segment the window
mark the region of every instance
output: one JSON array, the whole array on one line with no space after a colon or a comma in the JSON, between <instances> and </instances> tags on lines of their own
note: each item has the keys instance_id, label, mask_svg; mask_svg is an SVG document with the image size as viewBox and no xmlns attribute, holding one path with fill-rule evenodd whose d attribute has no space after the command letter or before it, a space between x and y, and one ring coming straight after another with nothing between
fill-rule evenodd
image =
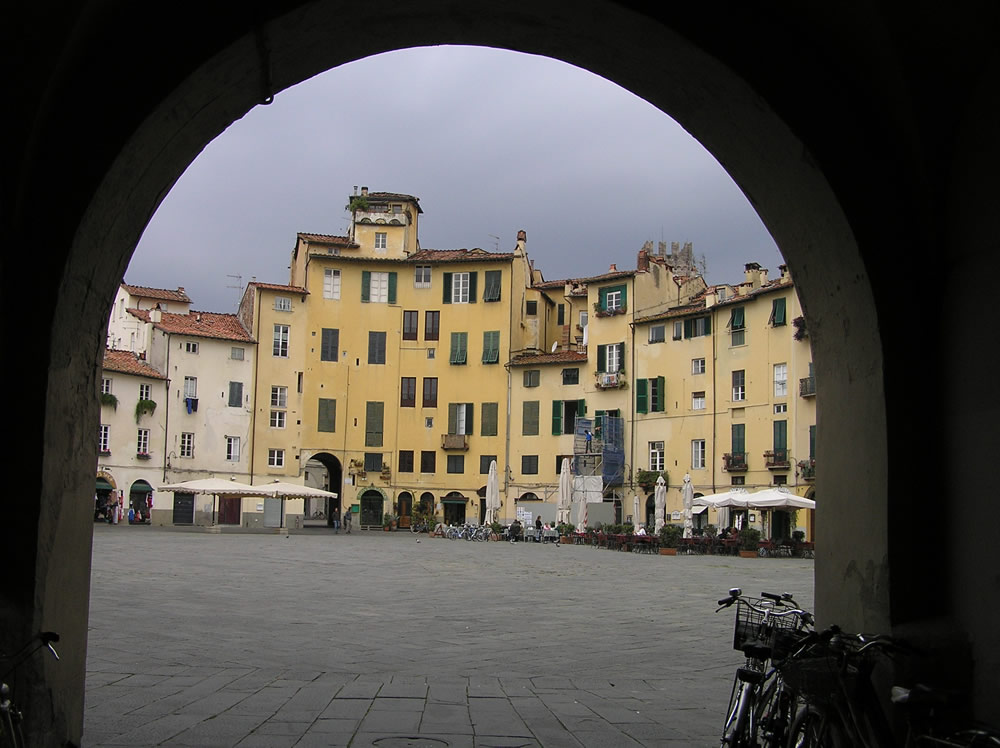
<instances>
[{"instance_id":1,"label":"window","mask_svg":"<svg viewBox=\"0 0 1000 748\"><path fill-rule=\"evenodd\" d=\"M101 394L112 394L112 379L106 377L102 379Z\"/></svg>"},{"instance_id":2,"label":"window","mask_svg":"<svg viewBox=\"0 0 1000 748\"><path fill-rule=\"evenodd\" d=\"M522 405L522 435L539 435L539 401L524 401Z\"/></svg>"},{"instance_id":3,"label":"window","mask_svg":"<svg viewBox=\"0 0 1000 748\"><path fill-rule=\"evenodd\" d=\"M396 304L396 280L397 274L393 272L382 272L362 271L362 278L361 301L365 303L381 303Z\"/></svg>"},{"instance_id":4,"label":"window","mask_svg":"<svg viewBox=\"0 0 1000 748\"><path fill-rule=\"evenodd\" d=\"M431 266L416 266L414 273L414 288L431 288Z\"/></svg>"},{"instance_id":5,"label":"window","mask_svg":"<svg viewBox=\"0 0 1000 748\"><path fill-rule=\"evenodd\" d=\"M673 322L673 327L672 340L681 340L683 336L684 322L680 320Z\"/></svg>"},{"instance_id":6,"label":"window","mask_svg":"<svg viewBox=\"0 0 1000 748\"><path fill-rule=\"evenodd\" d=\"M433 429L434 423L434 418L432 417L425 417L425 428L428 429Z\"/></svg>"},{"instance_id":7,"label":"window","mask_svg":"<svg viewBox=\"0 0 1000 748\"><path fill-rule=\"evenodd\" d=\"M464 474L465 470L464 465L464 455L457 455L449 454L447 457L447 472L451 474Z\"/></svg>"},{"instance_id":8,"label":"window","mask_svg":"<svg viewBox=\"0 0 1000 748\"><path fill-rule=\"evenodd\" d=\"M786 298L782 297L783 298L777 298L772 301L772 309L769 321L769 324L775 327L786 325Z\"/></svg>"},{"instance_id":9,"label":"window","mask_svg":"<svg viewBox=\"0 0 1000 748\"><path fill-rule=\"evenodd\" d=\"M151 385L143 383L139 385L139 400L151 400Z\"/></svg>"},{"instance_id":10,"label":"window","mask_svg":"<svg viewBox=\"0 0 1000 748\"><path fill-rule=\"evenodd\" d=\"M416 395L416 377L401 377L400 400L400 407L415 407Z\"/></svg>"},{"instance_id":11,"label":"window","mask_svg":"<svg viewBox=\"0 0 1000 748\"><path fill-rule=\"evenodd\" d=\"M467 360L467 332L455 332L451 334L451 340L450 363L454 365L459 365L466 364Z\"/></svg>"},{"instance_id":12,"label":"window","mask_svg":"<svg viewBox=\"0 0 1000 748\"><path fill-rule=\"evenodd\" d=\"M286 411L282 410L271 410L270 415L269 424L271 428L284 429L286 426Z\"/></svg>"},{"instance_id":13,"label":"window","mask_svg":"<svg viewBox=\"0 0 1000 748\"><path fill-rule=\"evenodd\" d=\"M776 403L774 405L773 412L776 414L782 414L787 413L787 403Z\"/></svg>"},{"instance_id":14,"label":"window","mask_svg":"<svg viewBox=\"0 0 1000 748\"><path fill-rule=\"evenodd\" d=\"M525 310L526 316L537 316L537 300L528 300L525 304Z\"/></svg>"},{"instance_id":15,"label":"window","mask_svg":"<svg viewBox=\"0 0 1000 748\"><path fill-rule=\"evenodd\" d=\"M485 285L483 297L483 302L497 302L501 300L501 293L502 271L485 271Z\"/></svg>"},{"instance_id":16,"label":"window","mask_svg":"<svg viewBox=\"0 0 1000 748\"><path fill-rule=\"evenodd\" d=\"M285 463L284 461L285 451L282 449L278 449L268 448L268 467L273 468L283 468Z\"/></svg>"},{"instance_id":17,"label":"window","mask_svg":"<svg viewBox=\"0 0 1000 748\"><path fill-rule=\"evenodd\" d=\"M556 455L555 462L555 472L558 476L561 472L562 467L562 463L564 459L569 459L571 467L574 460L574 455L568 454L564 455ZM572 466L571 469L572 472Z\"/></svg>"},{"instance_id":18,"label":"window","mask_svg":"<svg viewBox=\"0 0 1000 748\"><path fill-rule=\"evenodd\" d=\"M287 358L289 351L289 325L283 325L275 324L273 330L273 340L272 353L273 357Z\"/></svg>"},{"instance_id":19,"label":"window","mask_svg":"<svg viewBox=\"0 0 1000 748\"><path fill-rule=\"evenodd\" d=\"M229 384L228 407L241 407L243 398L243 383L230 381Z\"/></svg>"},{"instance_id":20,"label":"window","mask_svg":"<svg viewBox=\"0 0 1000 748\"><path fill-rule=\"evenodd\" d=\"M414 470L414 452L411 450L400 450L398 457L397 471L400 473L412 473Z\"/></svg>"},{"instance_id":21,"label":"window","mask_svg":"<svg viewBox=\"0 0 1000 748\"><path fill-rule=\"evenodd\" d=\"M704 374L706 370L706 358L697 358L692 360L692 365L691 370L692 374Z\"/></svg>"},{"instance_id":22,"label":"window","mask_svg":"<svg viewBox=\"0 0 1000 748\"><path fill-rule=\"evenodd\" d=\"M422 407L437 407L438 399L438 379L435 377L425 377L423 380L423 388Z\"/></svg>"},{"instance_id":23,"label":"window","mask_svg":"<svg viewBox=\"0 0 1000 748\"><path fill-rule=\"evenodd\" d=\"M336 399L320 398L318 402L317 427L317 431L322 432L335 432L336 412Z\"/></svg>"},{"instance_id":24,"label":"window","mask_svg":"<svg viewBox=\"0 0 1000 748\"><path fill-rule=\"evenodd\" d=\"M489 469L492 462L497 459L497 455L480 455L480 474L487 475L489 474Z\"/></svg>"},{"instance_id":25,"label":"window","mask_svg":"<svg viewBox=\"0 0 1000 748\"><path fill-rule=\"evenodd\" d=\"M579 384L579 368L568 368L562 370L562 385L572 385Z\"/></svg>"},{"instance_id":26,"label":"window","mask_svg":"<svg viewBox=\"0 0 1000 748\"><path fill-rule=\"evenodd\" d=\"M736 476L731 476L731 486L741 486L745 485L745 476L741 475Z\"/></svg>"},{"instance_id":27,"label":"window","mask_svg":"<svg viewBox=\"0 0 1000 748\"><path fill-rule=\"evenodd\" d=\"M783 397L787 396L787 365L784 363L774 364L774 393L775 397Z\"/></svg>"},{"instance_id":28,"label":"window","mask_svg":"<svg viewBox=\"0 0 1000 748\"><path fill-rule=\"evenodd\" d=\"M321 361L329 361L334 362L338 361L339 355L339 329L323 328L321 332Z\"/></svg>"},{"instance_id":29,"label":"window","mask_svg":"<svg viewBox=\"0 0 1000 748\"><path fill-rule=\"evenodd\" d=\"M652 325L649 329L649 343L660 343L665 342L665 325Z\"/></svg>"},{"instance_id":30,"label":"window","mask_svg":"<svg viewBox=\"0 0 1000 748\"><path fill-rule=\"evenodd\" d=\"M194 444L194 433L190 432L182 432L180 439L180 457L185 458L193 458Z\"/></svg>"},{"instance_id":31,"label":"window","mask_svg":"<svg viewBox=\"0 0 1000 748\"><path fill-rule=\"evenodd\" d=\"M705 336L711 334L711 318L707 316L694 318L683 320L683 336L685 339Z\"/></svg>"},{"instance_id":32,"label":"window","mask_svg":"<svg viewBox=\"0 0 1000 748\"><path fill-rule=\"evenodd\" d=\"M270 403L273 408L287 408L287 387L283 386L271 386L271 394Z\"/></svg>"},{"instance_id":33,"label":"window","mask_svg":"<svg viewBox=\"0 0 1000 748\"><path fill-rule=\"evenodd\" d=\"M579 327L582 329L587 327L588 321L588 311L580 311L579 316Z\"/></svg>"},{"instance_id":34,"label":"window","mask_svg":"<svg viewBox=\"0 0 1000 748\"><path fill-rule=\"evenodd\" d=\"M137 430L137 454L148 455L149 451L149 429L142 428Z\"/></svg>"},{"instance_id":35,"label":"window","mask_svg":"<svg viewBox=\"0 0 1000 748\"><path fill-rule=\"evenodd\" d=\"M665 381L664 377L646 379L638 379L635 384L636 394L636 409L637 413L658 412L664 411L664 403Z\"/></svg>"},{"instance_id":36,"label":"window","mask_svg":"<svg viewBox=\"0 0 1000 748\"><path fill-rule=\"evenodd\" d=\"M775 420L773 423L773 448L776 458L782 460L787 459L786 451L787 449L787 420Z\"/></svg>"},{"instance_id":37,"label":"window","mask_svg":"<svg viewBox=\"0 0 1000 748\"><path fill-rule=\"evenodd\" d=\"M443 273L443 280L444 290L443 299L444 303L475 303L477 273L461 272L459 273Z\"/></svg>"},{"instance_id":38,"label":"window","mask_svg":"<svg viewBox=\"0 0 1000 748\"><path fill-rule=\"evenodd\" d=\"M380 453L364 453L364 466L365 472L380 472L383 467L383 455Z\"/></svg>"},{"instance_id":39,"label":"window","mask_svg":"<svg viewBox=\"0 0 1000 748\"><path fill-rule=\"evenodd\" d=\"M449 413L448 434L453 435L471 435L473 432L474 420L474 404L470 403L449 403Z\"/></svg>"},{"instance_id":40,"label":"window","mask_svg":"<svg viewBox=\"0 0 1000 748\"><path fill-rule=\"evenodd\" d=\"M539 387L540 375L540 370L525 370L523 374L523 388Z\"/></svg>"},{"instance_id":41,"label":"window","mask_svg":"<svg viewBox=\"0 0 1000 748\"><path fill-rule=\"evenodd\" d=\"M245 349L241 347L232 347L230 357L231 360L243 361L245 357Z\"/></svg>"},{"instance_id":42,"label":"window","mask_svg":"<svg viewBox=\"0 0 1000 748\"><path fill-rule=\"evenodd\" d=\"M614 343L616 344L599 345L597 349L597 361L598 371L608 373L612 373L619 372L624 370L624 343Z\"/></svg>"},{"instance_id":43,"label":"window","mask_svg":"<svg viewBox=\"0 0 1000 748\"><path fill-rule=\"evenodd\" d=\"M557 305L557 325L561 326L565 325L565 309L566 305L562 303Z\"/></svg>"},{"instance_id":44,"label":"window","mask_svg":"<svg viewBox=\"0 0 1000 748\"><path fill-rule=\"evenodd\" d=\"M577 416L582 417L586 414L586 402L582 399L577 400L553 400L552 405L552 435L573 434L575 431L575 421Z\"/></svg>"},{"instance_id":45,"label":"window","mask_svg":"<svg viewBox=\"0 0 1000 748\"><path fill-rule=\"evenodd\" d=\"M341 295L341 271L338 269L328 269L324 269L323 290L323 297L327 299L339 300Z\"/></svg>"},{"instance_id":46,"label":"window","mask_svg":"<svg viewBox=\"0 0 1000 748\"><path fill-rule=\"evenodd\" d=\"M189 341L184 343L185 352L195 354L199 353L199 345L197 342L193 342Z\"/></svg>"},{"instance_id":47,"label":"window","mask_svg":"<svg viewBox=\"0 0 1000 748\"><path fill-rule=\"evenodd\" d=\"M436 355L435 350L435 348L428 348L427 351L427 359L430 360L435 359Z\"/></svg>"},{"instance_id":48,"label":"window","mask_svg":"<svg viewBox=\"0 0 1000 748\"><path fill-rule=\"evenodd\" d=\"M746 401L746 393L745 370L736 370L732 372L732 400L736 402Z\"/></svg>"},{"instance_id":49,"label":"window","mask_svg":"<svg viewBox=\"0 0 1000 748\"><path fill-rule=\"evenodd\" d=\"M487 364L498 363L499 359L500 335L500 331L484 331L483 336L483 348L482 363Z\"/></svg>"},{"instance_id":50,"label":"window","mask_svg":"<svg viewBox=\"0 0 1000 748\"><path fill-rule=\"evenodd\" d=\"M226 461L238 462L240 459L240 437L236 436L226 436Z\"/></svg>"},{"instance_id":51,"label":"window","mask_svg":"<svg viewBox=\"0 0 1000 748\"><path fill-rule=\"evenodd\" d=\"M524 475L538 475L538 455L522 455L521 462L521 473Z\"/></svg>"},{"instance_id":52,"label":"window","mask_svg":"<svg viewBox=\"0 0 1000 748\"><path fill-rule=\"evenodd\" d=\"M664 441L649 442L649 471L663 472L665 463Z\"/></svg>"},{"instance_id":53,"label":"window","mask_svg":"<svg viewBox=\"0 0 1000 748\"><path fill-rule=\"evenodd\" d=\"M368 364L386 364L386 332L374 331L369 331Z\"/></svg>"},{"instance_id":54,"label":"window","mask_svg":"<svg viewBox=\"0 0 1000 748\"><path fill-rule=\"evenodd\" d=\"M746 424L731 424L731 452L735 455L744 455L746 452Z\"/></svg>"},{"instance_id":55,"label":"window","mask_svg":"<svg viewBox=\"0 0 1000 748\"><path fill-rule=\"evenodd\" d=\"M599 305L602 310L607 311L625 310L626 306L626 298L627 294L625 285L607 287L599 289Z\"/></svg>"},{"instance_id":56,"label":"window","mask_svg":"<svg viewBox=\"0 0 1000 748\"><path fill-rule=\"evenodd\" d=\"M184 379L184 398L197 398L197 377L185 376Z\"/></svg>"},{"instance_id":57,"label":"window","mask_svg":"<svg viewBox=\"0 0 1000 748\"><path fill-rule=\"evenodd\" d=\"M421 454L420 473L436 473L436 453L433 451L422 451Z\"/></svg>"},{"instance_id":58,"label":"window","mask_svg":"<svg viewBox=\"0 0 1000 748\"><path fill-rule=\"evenodd\" d=\"M731 339L731 346L741 346L745 344L745 308L742 306L734 307L731 313L729 324Z\"/></svg>"},{"instance_id":59,"label":"window","mask_svg":"<svg viewBox=\"0 0 1000 748\"><path fill-rule=\"evenodd\" d=\"M403 319L402 340L418 340L418 311L414 310L408 310L403 312Z\"/></svg>"},{"instance_id":60,"label":"window","mask_svg":"<svg viewBox=\"0 0 1000 748\"><path fill-rule=\"evenodd\" d=\"M375 232L374 237L374 248L383 250L387 248L387 232Z\"/></svg>"},{"instance_id":61,"label":"window","mask_svg":"<svg viewBox=\"0 0 1000 748\"><path fill-rule=\"evenodd\" d=\"M370 401L366 403L365 447L381 447L383 444L383 428L384 406L384 402L374 402Z\"/></svg>"},{"instance_id":62,"label":"window","mask_svg":"<svg viewBox=\"0 0 1000 748\"><path fill-rule=\"evenodd\" d=\"M692 449L692 469L705 469L706 449L706 443L704 439L700 439L691 441Z\"/></svg>"},{"instance_id":63,"label":"window","mask_svg":"<svg viewBox=\"0 0 1000 748\"><path fill-rule=\"evenodd\" d=\"M99 452L107 454L110 453L110 426L105 424L100 424L98 434L98 446Z\"/></svg>"},{"instance_id":64,"label":"window","mask_svg":"<svg viewBox=\"0 0 1000 748\"><path fill-rule=\"evenodd\" d=\"M692 392L692 399L691 410L702 410L706 408L706 400L704 391L698 391L696 392Z\"/></svg>"},{"instance_id":65,"label":"window","mask_svg":"<svg viewBox=\"0 0 1000 748\"><path fill-rule=\"evenodd\" d=\"M773 474L773 485L780 486L787 485L788 476L784 474Z\"/></svg>"},{"instance_id":66,"label":"window","mask_svg":"<svg viewBox=\"0 0 1000 748\"><path fill-rule=\"evenodd\" d=\"M284 296L276 296L274 300L274 309L277 311L290 312L292 308L291 298Z\"/></svg>"},{"instance_id":67,"label":"window","mask_svg":"<svg viewBox=\"0 0 1000 748\"><path fill-rule=\"evenodd\" d=\"M484 402L481 406L481 436L496 436L498 433L498 403L494 402Z\"/></svg>"},{"instance_id":68,"label":"window","mask_svg":"<svg viewBox=\"0 0 1000 748\"><path fill-rule=\"evenodd\" d=\"M425 328L424 339L428 341L433 340L439 340L440 311L425 311Z\"/></svg>"}]
</instances>

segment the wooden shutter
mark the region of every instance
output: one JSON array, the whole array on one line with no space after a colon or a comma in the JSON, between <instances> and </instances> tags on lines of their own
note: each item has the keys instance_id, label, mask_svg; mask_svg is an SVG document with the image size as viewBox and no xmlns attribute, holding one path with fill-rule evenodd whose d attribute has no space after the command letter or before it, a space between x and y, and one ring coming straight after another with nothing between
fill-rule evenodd
<instances>
[{"instance_id":1,"label":"wooden shutter","mask_svg":"<svg viewBox=\"0 0 1000 748\"><path fill-rule=\"evenodd\" d=\"M598 345L597 350L597 367L599 372L606 372L607 352L607 345Z\"/></svg>"},{"instance_id":2,"label":"wooden shutter","mask_svg":"<svg viewBox=\"0 0 1000 748\"><path fill-rule=\"evenodd\" d=\"M656 412L663 412L665 409L665 378L661 376L656 378L657 385L656 398L651 404L651 411Z\"/></svg>"},{"instance_id":3,"label":"wooden shutter","mask_svg":"<svg viewBox=\"0 0 1000 748\"><path fill-rule=\"evenodd\" d=\"M485 285L483 297L483 302L493 302L501 300L501 295L502 275L501 271L485 271Z\"/></svg>"},{"instance_id":4,"label":"wooden shutter","mask_svg":"<svg viewBox=\"0 0 1000 748\"><path fill-rule=\"evenodd\" d=\"M338 361L339 337L339 329L322 328L321 351L321 360L326 361Z\"/></svg>"},{"instance_id":5,"label":"wooden shutter","mask_svg":"<svg viewBox=\"0 0 1000 748\"><path fill-rule=\"evenodd\" d=\"M361 302L370 302L371 272L366 270L365 269L362 273Z\"/></svg>"},{"instance_id":6,"label":"wooden shutter","mask_svg":"<svg viewBox=\"0 0 1000 748\"><path fill-rule=\"evenodd\" d=\"M775 451L787 449L787 421L781 420L773 422L773 447Z\"/></svg>"},{"instance_id":7,"label":"wooden shutter","mask_svg":"<svg viewBox=\"0 0 1000 748\"><path fill-rule=\"evenodd\" d=\"M452 294L452 273L446 272L443 275L443 303L450 304L452 300L451 298Z\"/></svg>"},{"instance_id":8,"label":"wooden shutter","mask_svg":"<svg viewBox=\"0 0 1000 748\"><path fill-rule=\"evenodd\" d=\"M388 272L388 285L387 302L390 304L396 304L397 277L397 272Z\"/></svg>"},{"instance_id":9,"label":"wooden shutter","mask_svg":"<svg viewBox=\"0 0 1000 748\"><path fill-rule=\"evenodd\" d=\"M469 303L476 303L477 297L477 272L469 272Z\"/></svg>"},{"instance_id":10,"label":"wooden shutter","mask_svg":"<svg viewBox=\"0 0 1000 748\"><path fill-rule=\"evenodd\" d=\"M684 331L683 335L685 339L693 337L693 319L685 319L683 322Z\"/></svg>"},{"instance_id":11,"label":"wooden shutter","mask_svg":"<svg viewBox=\"0 0 1000 748\"><path fill-rule=\"evenodd\" d=\"M243 386L242 382L230 382L229 391L229 398L228 403L229 407L240 407L242 404L242 394Z\"/></svg>"},{"instance_id":12,"label":"wooden shutter","mask_svg":"<svg viewBox=\"0 0 1000 748\"><path fill-rule=\"evenodd\" d=\"M579 399L577 402L577 416L582 417L586 415L586 403L585 399Z\"/></svg>"},{"instance_id":13,"label":"wooden shutter","mask_svg":"<svg viewBox=\"0 0 1000 748\"><path fill-rule=\"evenodd\" d=\"M486 403L482 403L481 432L482 436L496 436L498 433L498 403Z\"/></svg>"},{"instance_id":14,"label":"wooden shutter","mask_svg":"<svg viewBox=\"0 0 1000 748\"><path fill-rule=\"evenodd\" d=\"M562 435L563 404L563 400L554 400L552 403L552 435Z\"/></svg>"},{"instance_id":15,"label":"wooden shutter","mask_svg":"<svg viewBox=\"0 0 1000 748\"><path fill-rule=\"evenodd\" d=\"M451 333L451 342L450 363L455 364L465 364L467 360L467 333Z\"/></svg>"},{"instance_id":16,"label":"wooden shutter","mask_svg":"<svg viewBox=\"0 0 1000 748\"><path fill-rule=\"evenodd\" d=\"M523 417L522 418L522 435L537 435L539 431L538 416L539 418L539 401L524 401L522 408Z\"/></svg>"},{"instance_id":17,"label":"wooden shutter","mask_svg":"<svg viewBox=\"0 0 1000 748\"><path fill-rule=\"evenodd\" d=\"M465 429L464 433L470 435L474 433L474 403L467 403L463 406L465 407Z\"/></svg>"},{"instance_id":18,"label":"wooden shutter","mask_svg":"<svg viewBox=\"0 0 1000 748\"><path fill-rule=\"evenodd\" d=\"M458 423L458 410L459 404L455 403L449 403L448 408L448 434L453 435L457 433Z\"/></svg>"},{"instance_id":19,"label":"wooden shutter","mask_svg":"<svg viewBox=\"0 0 1000 748\"><path fill-rule=\"evenodd\" d=\"M617 371L622 373L625 369L624 353L625 347L624 343L613 344L618 348L618 366Z\"/></svg>"},{"instance_id":20,"label":"wooden shutter","mask_svg":"<svg viewBox=\"0 0 1000 748\"><path fill-rule=\"evenodd\" d=\"M318 409L317 430L321 432L335 432L336 410L336 399L319 398Z\"/></svg>"},{"instance_id":21,"label":"wooden shutter","mask_svg":"<svg viewBox=\"0 0 1000 748\"><path fill-rule=\"evenodd\" d=\"M745 424L733 424L731 430L731 448L733 453L745 453Z\"/></svg>"},{"instance_id":22,"label":"wooden shutter","mask_svg":"<svg viewBox=\"0 0 1000 748\"><path fill-rule=\"evenodd\" d=\"M383 426L384 406L384 402L372 402L370 401L366 403L366 432L365 447L381 447L383 444Z\"/></svg>"},{"instance_id":23,"label":"wooden shutter","mask_svg":"<svg viewBox=\"0 0 1000 748\"><path fill-rule=\"evenodd\" d=\"M648 380L644 379L636 379L636 412L644 414L648 412Z\"/></svg>"}]
</instances>

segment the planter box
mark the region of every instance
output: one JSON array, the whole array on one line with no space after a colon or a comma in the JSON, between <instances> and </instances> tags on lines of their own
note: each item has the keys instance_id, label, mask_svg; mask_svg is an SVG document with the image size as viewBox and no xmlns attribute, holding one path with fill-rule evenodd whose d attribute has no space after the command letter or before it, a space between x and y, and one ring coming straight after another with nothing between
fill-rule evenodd
<instances>
[{"instance_id":1,"label":"planter box","mask_svg":"<svg viewBox=\"0 0 1000 748\"><path fill-rule=\"evenodd\" d=\"M677 548L659 548L659 555L672 556L677 556Z\"/></svg>"},{"instance_id":2,"label":"planter box","mask_svg":"<svg viewBox=\"0 0 1000 748\"><path fill-rule=\"evenodd\" d=\"M742 558L754 558L758 557L757 551L749 550L740 550L738 555Z\"/></svg>"},{"instance_id":3,"label":"planter box","mask_svg":"<svg viewBox=\"0 0 1000 748\"><path fill-rule=\"evenodd\" d=\"M560 543L563 544L569 544L572 542L572 538L564 535L560 537Z\"/></svg>"}]
</instances>

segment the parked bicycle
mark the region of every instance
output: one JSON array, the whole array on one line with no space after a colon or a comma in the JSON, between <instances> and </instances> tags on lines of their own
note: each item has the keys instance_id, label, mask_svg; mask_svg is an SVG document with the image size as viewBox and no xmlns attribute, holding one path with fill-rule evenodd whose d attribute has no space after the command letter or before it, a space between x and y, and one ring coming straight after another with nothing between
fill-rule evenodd
<instances>
[{"instance_id":1,"label":"parked bicycle","mask_svg":"<svg viewBox=\"0 0 1000 748\"><path fill-rule=\"evenodd\" d=\"M737 669L735 676L721 742L723 748L746 748L750 746L784 747L791 719L795 712L796 696L786 686L779 670L774 666L798 646L812 628L813 616L796 603L790 594L761 593L761 598L745 597L739 588L732 588L728 597L718 601L718 611L737 604L733 647L747 657L744 666Z\"/></svg>"},{"instance_id":2,"label":"parked bicycle","mask_svg":"<svg viewBox=\"0 0 1000 748\"><path fill-rule=\"evenodd\" d=\"M0 654L0 663L4 670L0 674L0 746L7 748L23 748L27 745L21 728L23 717L22 711L13 700L12 688L8 685L8 679L20 665L41 648L47 648L58 661L59 656L52 644L59 641L59 635L53 632L42 632L27 642L12 655Z\"/></svg>"}]
</instances>

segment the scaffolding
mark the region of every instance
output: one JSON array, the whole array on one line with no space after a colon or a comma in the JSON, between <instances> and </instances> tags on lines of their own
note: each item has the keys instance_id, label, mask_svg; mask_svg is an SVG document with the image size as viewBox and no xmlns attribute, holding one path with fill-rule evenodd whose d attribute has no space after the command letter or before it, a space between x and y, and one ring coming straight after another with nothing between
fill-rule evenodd
<instances>
[{"instance_id":1,"label":"scaffolding","mask_svg":"<svg viewBox=\"0 0 1000 748\"><path fill-rule=\"evenodd\" d=\"M579 476L601 476L605 495L608 488L622 485L624 474L624 419L604 415L596 428L594 419L579 417L575 419L573 473Z\"/></svg>"}]
</instances>

